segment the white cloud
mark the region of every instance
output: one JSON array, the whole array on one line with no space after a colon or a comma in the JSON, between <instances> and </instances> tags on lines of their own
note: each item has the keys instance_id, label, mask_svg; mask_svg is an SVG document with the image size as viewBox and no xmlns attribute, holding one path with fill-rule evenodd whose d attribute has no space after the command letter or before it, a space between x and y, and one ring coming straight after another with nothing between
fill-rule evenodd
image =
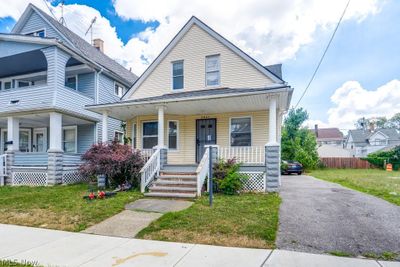
<instances>
[{"instance_id":1,"label":"white cloud","mask_svg":"<svg viewBox=\"0 0 400 267\"><path fill-rule=\"evenodd\" d=\"M124 45L109 21L96 10L88 6L75 4L65 6L65 17L69 27L81 36L90 39L84 33L93 17L97 15L97 21L94 28L94 37L99 37L105 40L105 49L107 54L122 63L127 67L131 67L136 74L140 74L155 58L183 25L193 15L197 16L206 23L264 64L278 63L294 57L301 47L313 41L315 31L319 28L332 30L348 0L339 0L324 1L316 0L288 0L272 1L258 0L236 1L194 0L189 2L182 0L113 0L117 14L126 19L141 20L145 22L157 21L161 24L155 29L147 29L133 37ZM379 12L382 1L374 0L352 0L344 20L353 20L362 21L366 16ZM14 0L0 2L0 17L10 16L17 20L30 1L47 12L47 8L42 0ZM53 9L59 18L60 7Z\"/></svg>"},{"instance_id":2,"label":"white cloud","mask_svg":"<svg viewBox=\"0 0 400 267\"><path fill-rule=\"evenodd\" d=\"M337 89L331 97L331 100L334 106L328 110L328 123L320 122L319 124L324 126L337 127L341 129L349 129L354 128L354 125L357 120L362 117L371 118L383 116L389 118L400 111L400 80L395 79L373 90L365 90L360 83L356 81L346 81L341 87ZM312 125L312 120L307 125Z\"/></svg>"}]
</instances>

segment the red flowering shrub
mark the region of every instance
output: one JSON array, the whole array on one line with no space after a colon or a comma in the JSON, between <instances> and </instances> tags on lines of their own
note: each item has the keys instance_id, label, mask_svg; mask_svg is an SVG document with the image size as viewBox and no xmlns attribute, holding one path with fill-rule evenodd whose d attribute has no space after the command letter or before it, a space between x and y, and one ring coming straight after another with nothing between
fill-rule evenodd
<instances>
[{"instance_id":1,"label":"red flowering shrub","mask_svg":"<svg viewBox=\"0 0 400 267\"><path fill-rule=\"evenodd\" d=\"M91 177L103 174L108 178L111 185L113 186L117 186L127 182L136 187L139 183L139 173L144 164L140 151L136 150L132 150L130 146L121 144L116 141L109 143L103 143L95 144L81 157L84 162L80 168L80 173L87 177Z\"/></svg>"}]
</instances>

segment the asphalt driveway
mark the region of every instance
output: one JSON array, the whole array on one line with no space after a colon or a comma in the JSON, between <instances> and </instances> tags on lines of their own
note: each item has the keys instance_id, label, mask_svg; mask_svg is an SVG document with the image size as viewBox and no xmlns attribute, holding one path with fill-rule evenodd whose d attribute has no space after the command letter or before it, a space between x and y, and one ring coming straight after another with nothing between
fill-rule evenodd
<instances>
[{"instance_id":1,"label":"asphalt driveway","mask_svg":"<svg viewBox=\"0 0 400 267\"><path fill-rule=\"evenodd\" d=\"M283 201L280 208L280 223L276 246L281 249L320 253L328 253L336 251L351 253L355 255L363 255L367 253L381 254L385 252L394 252L400 254L400 207L375 197L343 187L337 184L327 182L303 175L299 176L282 176L282 187L280 193Z\"/></svg>"}]
</instances>

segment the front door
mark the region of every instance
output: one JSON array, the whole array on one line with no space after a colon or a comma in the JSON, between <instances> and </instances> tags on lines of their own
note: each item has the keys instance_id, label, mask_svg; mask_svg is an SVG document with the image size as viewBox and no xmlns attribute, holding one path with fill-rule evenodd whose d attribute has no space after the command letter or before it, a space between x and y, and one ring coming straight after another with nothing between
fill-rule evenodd
<instances>
[{"instance_id":1,"label":"front door","mask_svg":"<svg viewBox=\"0 0 400 267\"><path fill-rule=\"evenodd\" d=\"M35 128L33 132L33 151L36 152L46 152L47 150L47 129L45 128Z\"/></svg>"},{"instance_id":2,"label":"front door","mask_svg":"<svg viewBox=\"0 0 400 267\"><path fill-rule=\"evenodd\" d=\"M205 145L209 145L216 144L216 119L200 119L196 120L196 161L198 164L201 160L205 151Z\"/></svg>"}]
</instances>

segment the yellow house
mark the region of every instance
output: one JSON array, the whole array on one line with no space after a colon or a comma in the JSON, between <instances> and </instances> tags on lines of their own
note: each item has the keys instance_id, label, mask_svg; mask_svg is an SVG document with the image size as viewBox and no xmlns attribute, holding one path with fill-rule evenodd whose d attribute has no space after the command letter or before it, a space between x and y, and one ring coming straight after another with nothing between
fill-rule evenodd
<instances>
[{"instance_id":1,"label":"yellow house","mask_svg":"<svg viewBox=\"0 0 400 267\"><path fill-rule=\"evenodd\" d=\"M281 77L281 65L263 66L197 18L192 17L122 98L120 102L107 104L87 106L89 110L103 114L103 130L107 130L107 121L109 117L127 122L127 133L132 139L133 148L148 152L152 155L142 171L142 190L154 183L149 189L153 195L189 196L201 194L201 188L208 174L209 160L209 149L216 158L234 158L242 163L242 170L258 180L250 181L247 190L276 191L280 183L280 128L282 116L289 106L293 90ZM162 179L158 173L168 174L168 170L175 175L180 174L180 179L172 180ZM181 183L183 174L194 179L185 181L196 189L186 187Z\"/></svg>"}]
</instances>

